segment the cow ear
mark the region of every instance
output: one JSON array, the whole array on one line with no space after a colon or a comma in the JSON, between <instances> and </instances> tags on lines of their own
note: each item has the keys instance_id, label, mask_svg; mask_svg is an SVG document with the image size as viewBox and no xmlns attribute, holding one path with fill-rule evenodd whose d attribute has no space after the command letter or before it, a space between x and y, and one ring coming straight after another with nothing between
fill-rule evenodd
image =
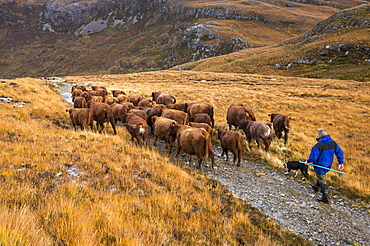
<instances>
[{"instance_id":1,"label":"cow ear","mask_svg":"<svg viewBox=\"0 0 370 246\"><path fill-rule=\"evenodd\" d=\"M272 114L268 114L268 115L270 118Z\"/></svg>"}]
</instances>

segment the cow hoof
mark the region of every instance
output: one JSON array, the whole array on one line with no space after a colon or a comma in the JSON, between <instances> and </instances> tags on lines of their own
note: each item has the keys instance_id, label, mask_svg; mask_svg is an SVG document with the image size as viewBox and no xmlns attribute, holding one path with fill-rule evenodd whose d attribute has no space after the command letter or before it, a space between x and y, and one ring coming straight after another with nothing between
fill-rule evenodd
<instances>
[{"instance_id":1,"label":"cow hoof","mask_svg":"<svg viewBox=\"0 0 370 246\"><path fill-rule=\"evenodd\" d=\"M288 172L283 173L286 175L290 173Z\"/></svg>"}]
</instances>

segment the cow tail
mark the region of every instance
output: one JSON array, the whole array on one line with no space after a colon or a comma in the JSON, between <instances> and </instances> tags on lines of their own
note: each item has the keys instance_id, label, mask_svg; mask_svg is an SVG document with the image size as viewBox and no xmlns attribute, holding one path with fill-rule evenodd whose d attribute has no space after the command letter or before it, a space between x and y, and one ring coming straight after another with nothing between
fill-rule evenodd
<instances>
[{"instance_id":1,"label":"cow tail","mask_svg":"<svg viewBox=\"0 0 370 246\"><path fill-rule=\"evenodd\" d=\"M267 123L268 128L269 126L269 131L268 136L267 136L270 141L272 140L273 127L271 123Z\"/></svg>"}]
</instances>

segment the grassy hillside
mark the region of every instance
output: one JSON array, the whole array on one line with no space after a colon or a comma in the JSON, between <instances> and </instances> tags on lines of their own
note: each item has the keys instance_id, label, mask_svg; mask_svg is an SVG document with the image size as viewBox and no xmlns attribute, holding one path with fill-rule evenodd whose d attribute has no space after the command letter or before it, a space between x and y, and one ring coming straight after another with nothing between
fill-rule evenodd
<instances>
[{"instance_id":1,"label":"grassy hillside","mask_svg":"<svg viewBox=\"0 0 370 246\"><path fill-rule=\"evenodd\" d=\"M302 78L225 73L200 72L184 71L180 72L168 71L151 72L126 75L71 77L67 77L68 81L75 83L100 83L111 88L119 88L124 90L129 94L133 92L138 92L146 97L150 97L152 91L161 91L175 95L179 102L206 102L215 106L215 120L216 128L226 128L226 115L227 109L231 103L242 103L252 108L256 115L258 121L269 121L268 113L278 112L288 115L291 119L291 138L287 147L283 146L283 141L273 140L271 153L267 154L255 148L244 154L248 159L260 161L279 168L288 160L305 160L308 156L312 146L316 143L317 129L326 128L333 138L341 145L346 157L346 175L340 175L330 172L329 179L331 184L341 187L356 196L369 199L370 191L370 183L367 178L370 172L368 155L369 149L367 145L369 133L367 126L369 114L369 84L361 82L320 79L306 79Z\"/></svg>"},{"instance_id":2,"label":"grassy hillside","mask_svg":"<svg viewBox=\"0 0 370 246\"><path fill-rule=\"evenodd\" d=\"M249 49L234 53L222 56L185 64L174 68L176 70L188 70L201 71L224 72L256 73L270 75L298 76L316 78L322 78L351 79L361 81L370 81L370 46L369 35L370 27L368 23L370 16L370 5L365 5L360 7L349 9L332 16L326 20L319 23L316 26L300 36L274 45L253 49Z\"/></svg>"},{"instance_id":3,"label":"grassy hillside","mask_svg":"<svg viewBox=\"0 0 370 246\"><path fill-rule=\"evenodd\" d=\"M157 151L154 147L145 148L133 145L125 129L119 127L116 137L108 127L108 134L72 130L66 109L71 107L54 92L58 88L43 80L26 78L13 80L2 80L0 87L1 102L0 155L0 203L3 213L0 223L0 243L6 245L46 245L57 244L80 245L144 245L194 245L199 244L222 245L236 245L242 242L248 245L309 245L306 241L285 231L251 207L233 196L219 183ZM265 153L252 144L250 152L244 151L244 158L264 163L272 168L280 168L285 160L304 160L315 143L316 130L324 126L343 149L346 157L345 169L346 175L330 173L328 178L331 185L340 187L355 197L369 200L369 135L368 125L370 85L353 81L323 80L225 73L164 71L123 75L101 76L67 77L69 83L106 86L110 89L124 89L128 95L133 92L149 97L152 91L161 91L174 94L179 102L197 101L212 103L215 107L216 128L226 128L226 110L230 103L243 103L249 105L255 113L258 121L268 121L267 113L278 112L289 115L291 119L291 136L288 146L284 146L282 140L273 139L271 153Z\"/></svg>"},{"instance_id":4,"label":"grassy hillside","mask_svg":"<svg viewBox=\"0 0 370 246\"><path fill-rule=\"evenodd\" d=\"M42 80L25 78L13 80L2 80L0 84L0 118L2 123L0 129L0 208L2 212L0 223L0 245L237 245L242 243L249 245L310 245L305 240L282 229L255 209L236 198L217 182L153 149L133 145L125 129L119 128L118 135L113 135L109 128L107 135L83 131L73 131L70 126L69 118L65 110L70 107L52 90L58 88ZM99 77L69 78L69 80L83 83L97 79L110 87L121 87L123 80L132 83L124 89L143 92L137 83L142 75L138 74L132 77L103 79ZM170 77L176 80L179 74L166 74L156 73L147 78L153 81Z\"/></svg>"}]
</instances>

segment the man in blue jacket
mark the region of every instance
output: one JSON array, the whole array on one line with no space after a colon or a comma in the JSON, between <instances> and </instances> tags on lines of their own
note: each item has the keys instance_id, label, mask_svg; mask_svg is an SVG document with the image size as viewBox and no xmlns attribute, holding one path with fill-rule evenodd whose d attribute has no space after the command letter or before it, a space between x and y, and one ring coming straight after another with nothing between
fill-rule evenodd
<instances>
[{"instance_id":1,"label":"man in blue jacket","mask_svg":"<svg viewBox=\"0 0 370 246\"><path fill-rule=\"evenodd\" d=\"M339 164L338 169L343 171L344 167L344 154L340 147L336 142L332 140L330 136L325 129L319 129L318 132L317 145L313 146L309 157L306 162L306 164L311 163L324 167L331 168L333 163L334 155L335 154L337 158ZM318 179L316 184L311 185L315 192L321 191L322 197L317 200L325 203L330 203L328 196L328 187L326 181L326 172L330 171L322 168L314 167L314 170Z\"/></svg>"}]
</instances>

